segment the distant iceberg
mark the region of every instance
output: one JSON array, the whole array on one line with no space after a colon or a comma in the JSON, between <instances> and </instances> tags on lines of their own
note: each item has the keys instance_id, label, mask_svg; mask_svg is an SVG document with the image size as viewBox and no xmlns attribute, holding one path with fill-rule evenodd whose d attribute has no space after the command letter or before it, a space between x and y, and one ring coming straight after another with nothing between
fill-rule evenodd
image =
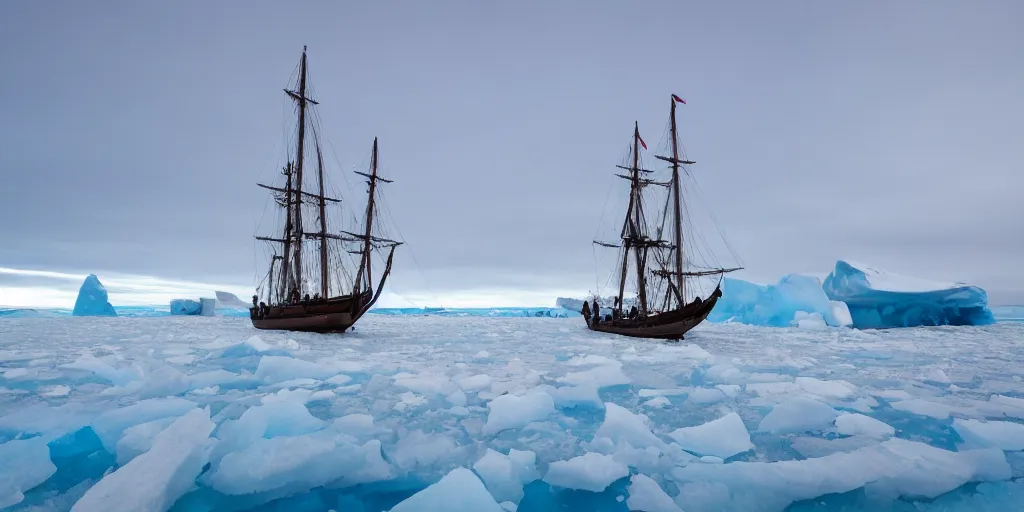
<instances>
[{"instance_id":1,"label":"distant iceberg","mask_svg":"<svg viewBox=\"0 0 1024 512\"><path fill-rule=\"evenodd\" d=\"M170 315L209 316L215 316L216 303L216 299L210 298L200 298L199 301L188 299L173 299L170 303Z\"/></svg>"},{"instance_id":2,"label":"distant iceberg","mask_svg":"<svg viewBox=\"0 0 1024 512\"><path fill-rule=\"evenodd\" d=\"M707 320L714 322L731 321L755 325L783 327L796 326L808 326L815 318L829 326L849 326L853 323L849 311L844 303L830 300L823 291L821 282L814 276L799 274L790 274L781 278L776 285L762 285L738 279L726 278L723 284L723 294Z\"/></svg>"},{"instance_id":3,"label":"distant iceberg","mask_svg":"<svg viewBox=\"0 0 1024 512\"><path fill-rule=\"evenodd\" d=\"M108 294L106 289L101 283L96 275L90 274L85 279L79 291L73 311L73 316L109 316L116 317L117 314L114 308L108 301Z\"/></svg>"},{"instance_id":4,"label":"distant iceberg","mask_svg":"<svg viewBox=\"0 0 1024 512\"><path fill-rule=\"evenodd\" d=\"M220 291L215 291L216 301L216 308L245 309L249 308L250 304L243 301L233 294L228 292Z\"/></svg>"},{"instance_id":5,"label":"distant iceberg","mask_svg":"<svg viewBox=\"0 0 1024 512\"><path fill-rule=\"evenodd\" d=\"M855 326L859 328L881 328L950 325L984 325L994 323L995 319L988 305L987 293L979 287L964 283L941 283L897 274L864 264L845 260L838 260L834 269L826 278L823 284L823 290L830 299L844 301L849 308Z\"/></svg>"}]
</instances>

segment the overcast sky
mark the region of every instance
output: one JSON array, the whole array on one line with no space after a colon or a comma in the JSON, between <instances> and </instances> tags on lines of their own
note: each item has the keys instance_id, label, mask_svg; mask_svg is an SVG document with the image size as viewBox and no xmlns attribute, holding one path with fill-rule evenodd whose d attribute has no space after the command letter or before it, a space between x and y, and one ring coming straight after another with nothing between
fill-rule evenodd
<instances>
[{"instance_id":1,"label":"overcast sky","mask_svg":"<svg viewBox=\"0 0 1024 512\"><path fill-rule=\"evenodd\" d=\"M681 133L704 196L748 269L737 276L768 283L789 272L827 272L838 258L850 258L923 278L969 281L987 288L994 303L1024 302L1024 123L1024 2L931 0L840 2L521 1L517 2L205 2L3 2L0 6L0 220L0 267L82 274L121 274L229 285L246 297L258 272L252 237L268 196L254 184L284 158L283 131L294 120L283 91L305 44L326 134L345 172L365 168L373 136L380 136L382 171L395 181L386 191L392 216L407 244L398 249L391 290L416 301L478 296L499 303L550 301L553 294L586 293L596 287L592 240L608 193L636 120L650 145L658 144L667 118L669 93L689 101L680 111Z\"/></svg>"}]
</instances>

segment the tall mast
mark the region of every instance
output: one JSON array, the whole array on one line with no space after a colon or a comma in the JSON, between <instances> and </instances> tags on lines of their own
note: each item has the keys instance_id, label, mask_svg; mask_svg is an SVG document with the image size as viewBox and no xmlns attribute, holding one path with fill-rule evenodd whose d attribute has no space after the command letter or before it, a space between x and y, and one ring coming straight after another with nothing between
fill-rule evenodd
<instances>
[{"instance_id":1,"label":"tall mast","mask_svg":"<svg viewBox=\"0 0 1024 512\"><path fill-rule=\"evenodd\" d=\"M365 218L365 232L363 237L364 245L359 269L357 273L356 282L355 286L358 290L365 270L366 282L372 287L371 270L371 260L372 228L373 214L375 202L375 191L378 178L377 174L378 160L378 141L376 136L373 145L371 161L371 172L369 176L369 183L368 200Z\"/></svg>"},{"instance_id":2,"label":"tall mast","mask_svg":"<svg viewBox=\"0 0 1024 512\"><path fill-rule=\"evenodd\" d=\"M320 271L321 279L320 294L325 300L328 296L328 267L327 258L328 254L325 206L325 202L324 179L322 154L319 145L317 145L318 173L318 179L319 191L318 200L320 223Z\"/></svg>"},{"instance_id":3,"label":"tall mast","mask_svg":"<svg viewBox=\"0 0 1024 512\"><path fill-rule=\"evenodd\" d=\"M295 201L295 225L294 256L295 282L293 288L298 290L300 297L302 293L302 266L301 261L302 249L303 227L301 216L303 173L306 102L307 60L305 45L300 64L299 91L293 97L299 104L297 154L296 158Z\"/></svg>"},{"instance_id":4,"label":"tall mast","mask_svg":"<svg viewBox=\"0 0 1024 512\"><path fill-rule=\"evenodd\" d=\"M681 206L679 176L679 159L677 137L676 114L676 102L674 97L669 99L671 104L671 131L673 154L673 167L672 182L674 201L674 244L676 249L675 254L675 275L680 298L680 308L684 305L686 298L686 285L684 273L681 221Z\"/></svg>"},{"instance_id":5,"label":"tall mast","mask_svg":"<svg viewBox=\"0 0 1024 512\"><path fill-rule=\"evenodd\" d=\"M281 269L279 273L280 285L278 300L284 300L288 295L288 290L289 278L291 274L290 267L290 252L292 237L293 220L292 215L293 211L292 162L289 161L285 168L286 178L286 185L284 194L285 200L286 220L284 234L282 239L284 246Z\"/></svg>"},{"instance_id":6,"label":"tall mast","mask_svg":"<svg viewBox=\"0 0 1024 512\"><path fill-rule=\"evenodd\" d=\"M637 143L640 139L638 128L638 123L635 122L634 143L634 159L632 171L632 185L633 193L636 197L633 210L634 220L634 232L633 237L638 237L640 233L640 228L642 221L642 211L639 163L639 157ZM645 272L646 246L641 244L634 247L637 267L637 276L638 296L640 303L640 316L646 316L647 307L646 300L646 282L644 274ZM621 297L620 299L620 307L622 306Z\"/></svg>"}]
</instances>

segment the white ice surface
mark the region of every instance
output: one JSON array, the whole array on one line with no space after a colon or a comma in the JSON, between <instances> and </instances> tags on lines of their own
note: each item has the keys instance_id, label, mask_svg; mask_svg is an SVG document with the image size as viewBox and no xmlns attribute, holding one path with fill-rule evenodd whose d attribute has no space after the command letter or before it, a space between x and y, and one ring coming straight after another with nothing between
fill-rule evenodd
<instances>
[{"instance_id":1,"label":"white ice surface","mask_svg":"<svg viewBox=\"0 0 1024 512\"><path fill-rule=\"evenodd\" d=\"M733 324L701 324L681 344L639 340L589 332L580 319L393 317L368 315L353 332L331 335L254 331L246 318L218 317L0 319L0 451L30 443L18 472L0 476L0 497L19 500L14 510L67 510L74 504L107 507L111 498L140 508L326 510L388 510L461 467L456 483L482 500L465 505L537 511L612 509L649 498L648 507L667 505L651 482L683 510L783 510L792 501L839 500L848 510L885 509L897 500L923 510L972 510L978 502L1010 504L1024 468L1018 433L1024 421L1024 374L1019 365L1024 324L884 330L764 328ZM208 413L212 414L169 443L171 426ZM981 496L963 484L986 480ZM842 501L871 498L868 508Z\"/></svg>"}]
</instances>

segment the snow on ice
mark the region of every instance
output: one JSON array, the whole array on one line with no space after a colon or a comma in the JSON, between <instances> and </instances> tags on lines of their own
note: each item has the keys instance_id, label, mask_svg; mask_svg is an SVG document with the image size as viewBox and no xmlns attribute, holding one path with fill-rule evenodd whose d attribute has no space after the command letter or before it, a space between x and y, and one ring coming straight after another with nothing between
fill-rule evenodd
<instances>
[{"instance_id":1,"label":"snow on ice","mask_svg":"<svg viewBox=\"0 0 1024 512\"><path fill-rule=\"evenodd\" d=\"M5 318L0 324L0 506L13 511L88 510L506 511L643 510L649 511L916 510L1009 510L1024 498L1024 372L1019 365L1024 323L866 331L845 328L759 327L732 322L702 324L679 343L638 340L590 332L579 318L537 318L368 315L355 331L339 335L254 331L247 318Z\"/></svg>"}]
</instances>

